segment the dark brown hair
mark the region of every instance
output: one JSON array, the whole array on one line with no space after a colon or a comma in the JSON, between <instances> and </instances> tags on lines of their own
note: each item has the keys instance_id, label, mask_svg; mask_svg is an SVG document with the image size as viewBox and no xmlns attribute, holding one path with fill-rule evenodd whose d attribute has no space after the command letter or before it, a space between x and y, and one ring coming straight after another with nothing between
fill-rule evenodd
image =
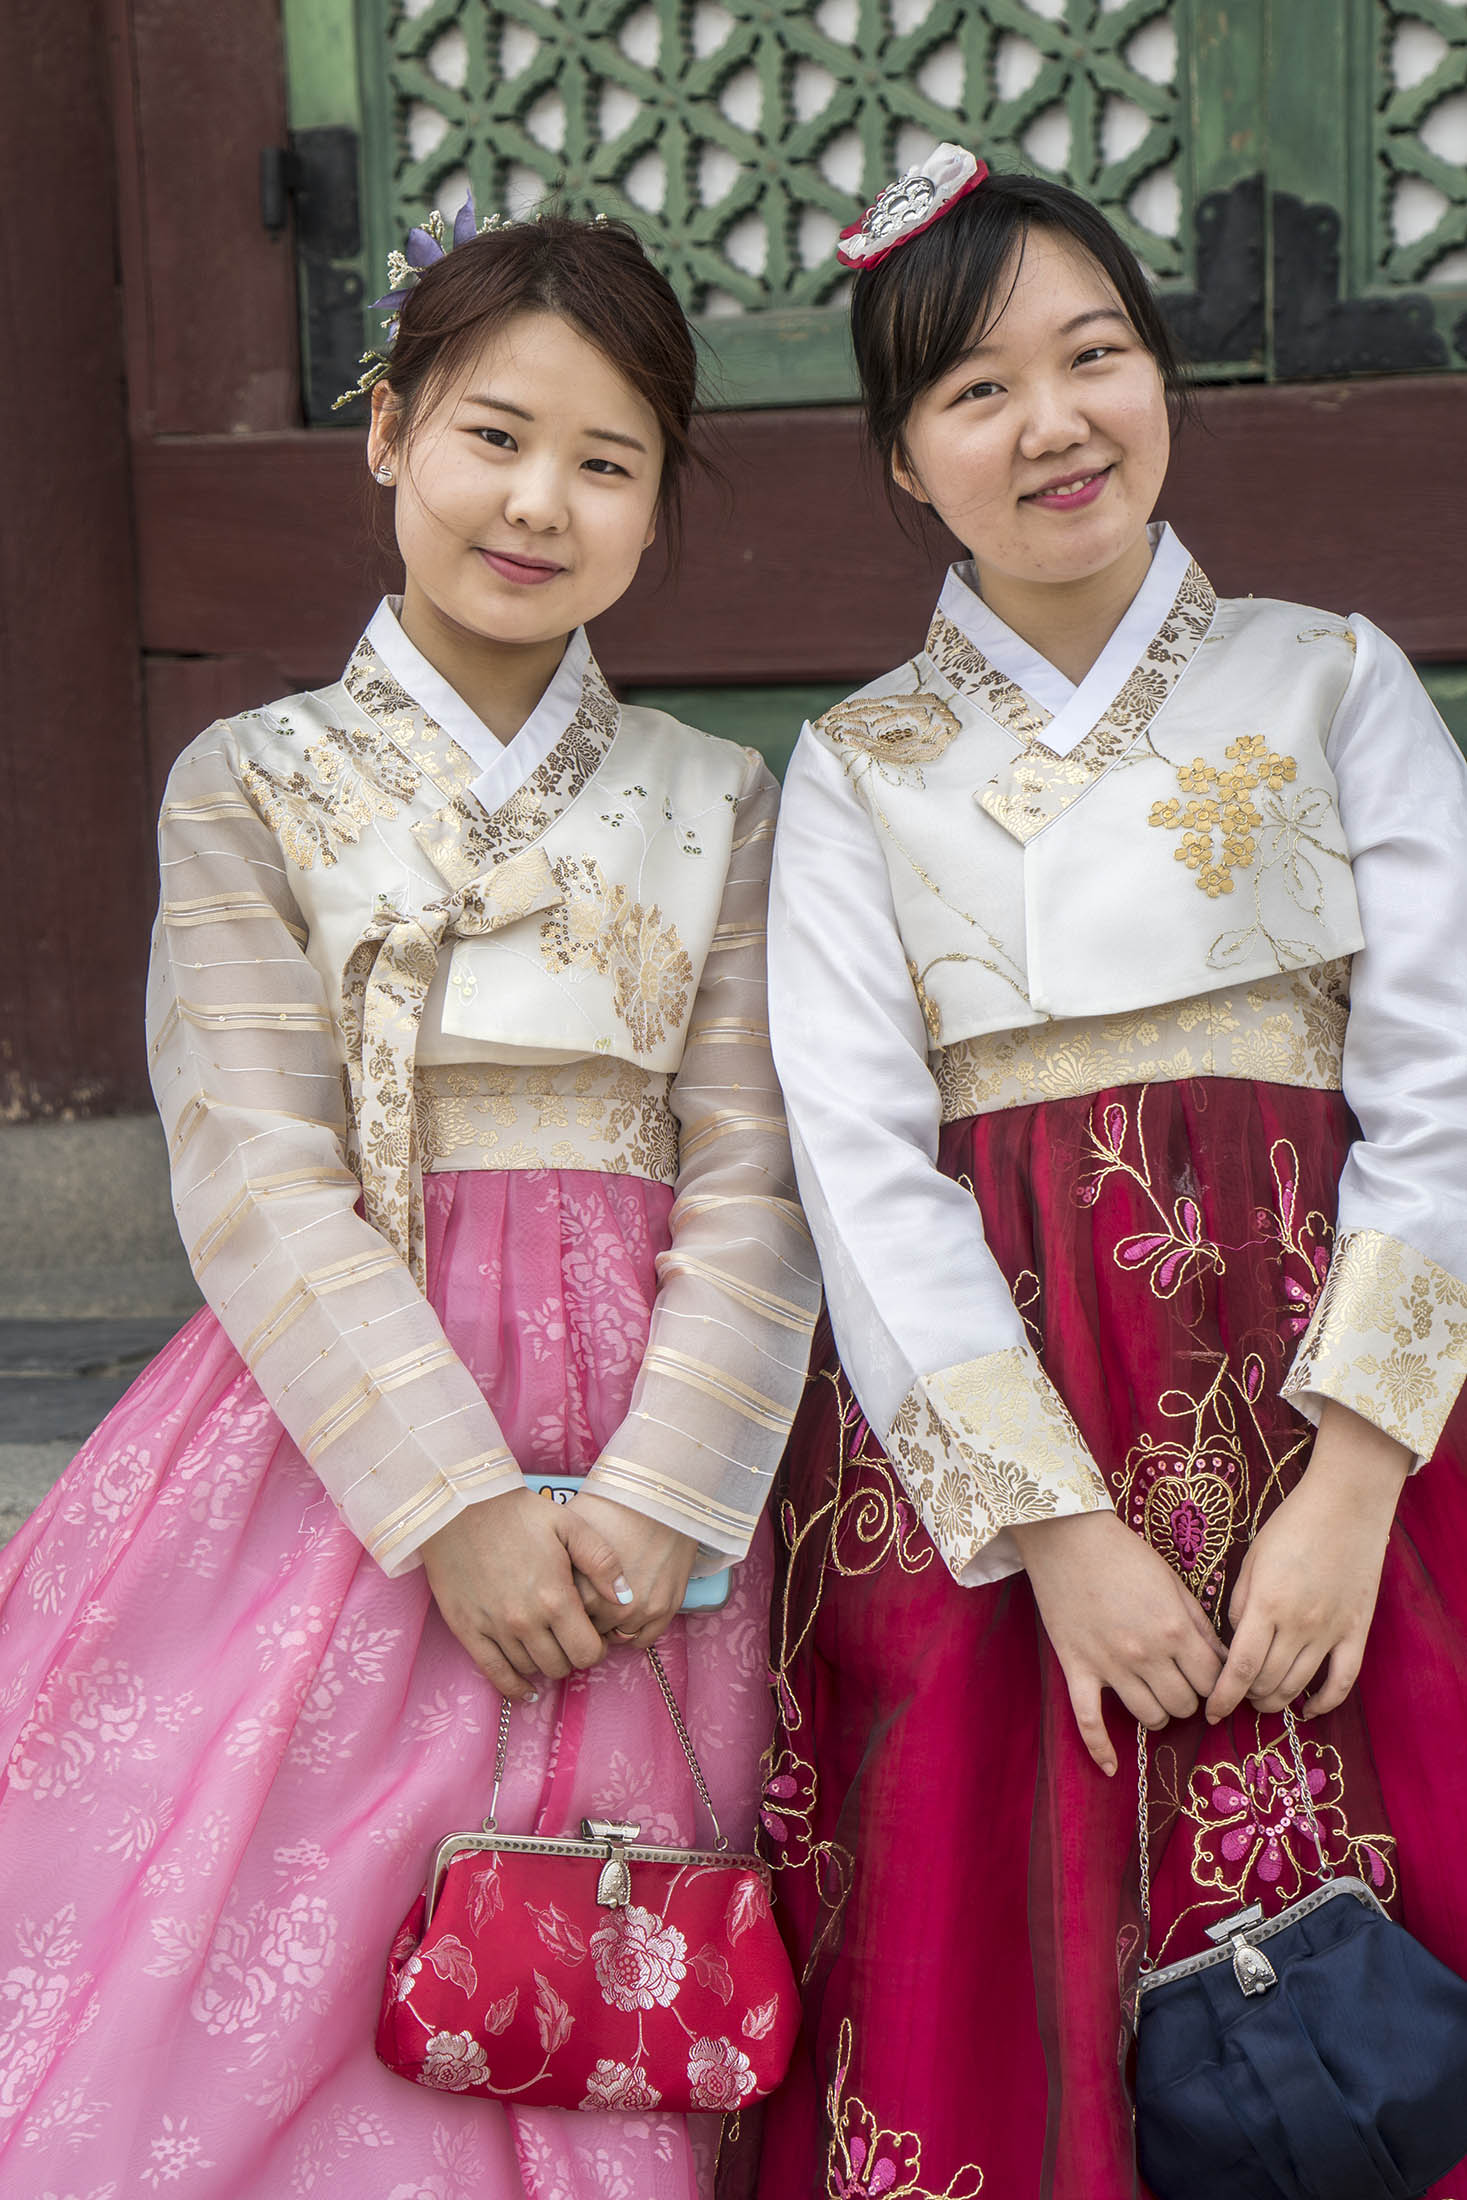
<instances>
[{"instance_id":1,"label":"dark brown hair","mask_svg":"<svg viewBox=\"0 0 1467 2200\"><path fill-rule=\"evenodd\" d=\"M914 405L998 318L1008 300L1027 235L1035 228L1070 239L1085 251L1110 281L1141 342L1157 363L1175 426L1191 414L1193 402L1184 366L1140 262L1109 221L1086 200L1062 185L1020 173L988 175L986 180L929 228L856 277L851 302L852 336L870 436L890 489L892 458L904 458L903 432Z\"/></svg>"},{"instance_id":2,"label":"dark brown hair","mask_svg":"<svg viewBox=\"0 0 1467 2200\"><path fill-rule=\"evenodd\" d=\"M424 270L404 303L386 377L399 409L398 434L407 439L488 337L521 312L546 311L564 319L597 348L653 411L664 441L658 508L670 557L677 553L682 482L689 463L704 463L691 444L690 429L699 386L695 342L673 289L649 259L635 231L623 221L586 221L553 212L477 235Z\"/></svg>"}]
</instances>

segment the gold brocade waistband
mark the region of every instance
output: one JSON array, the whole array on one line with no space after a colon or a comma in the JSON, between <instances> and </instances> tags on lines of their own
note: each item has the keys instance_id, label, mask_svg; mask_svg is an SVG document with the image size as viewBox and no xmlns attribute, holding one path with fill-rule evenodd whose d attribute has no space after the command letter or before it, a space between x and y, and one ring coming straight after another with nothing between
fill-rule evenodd
<instances>
[{"instance_id":1,"label":"gold brocade waistband","mask_svg":"<svg viewBox=\"0 0 1467 2200\"><path fill-rule=\"evenodd\" d=\"M424 1171L559 1169L586 1169L634 1175L669 1185L676 1180L679 1162L678 1126L670 1105L671 1074L645 1071L615 1058L584 1058L562 1065L418 1065L414 1079L417 1128Z\"/></svg>"},{"instance_id":2,"label":"gold brocade waistband","mask_svg":"<svg viewBox=\"0 0 1467 2200\"><path fill-rule=\"evenodd\" d=\"M1076 1098L1118 1085L1218 1076L1330 1090L1339 1089L1349 996L1349 959L1343 958L1313 968L1118 1016L1061 1020L960 1041L939 1050L932 1061L945 1121L1046 1100Z\"/></svg>"}]
</instances>

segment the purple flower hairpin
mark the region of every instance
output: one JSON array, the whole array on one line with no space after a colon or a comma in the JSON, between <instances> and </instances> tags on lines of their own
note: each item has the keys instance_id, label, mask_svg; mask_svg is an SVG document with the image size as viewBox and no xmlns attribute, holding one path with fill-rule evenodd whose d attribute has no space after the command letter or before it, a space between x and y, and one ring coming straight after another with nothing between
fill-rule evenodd
<instances>
[{"instance_id":1,"label":"purple flower hairpin","mask_svg":"<svg viewBox=\"0 0 1467 2200\"><path fill-rule=\"evenodd\" d=\"M842 231L836 245L837 257L844 266L859 271L874 267L902 244L929 228L988 177L988 165L968 150L944 141L928 156L885 187L859 221Z\"/></svg>"},{"instance_id":2,"label":"purple flower hairpin","mask_svg":"<svg viewBox=\"0 0 1467 2200\"><path fill-rule=\"evenodd\" d=\"M449 242L443 216L435 208L422 223L409 231L405 252L391 251L388 256L389 291L373 302L373 310L387 309L383 324L389 348L396 340L400 312L422 274L452 250L476 237L510 225L507 217L495 213L478 222L472 189L455 216ZM374 349L360 355L365 370L358 382L334 401L332 410L340 409L368 391L389 370L389 352Z\"/></svg>"},{"instance_id":3,"label":"purple flower hairpin","mask_svg":"<svg viewBox=\"0 0 1467 2200\"><path fill-rule=\"evenodd\" d=\"M392 316L391 326L422 273L447 255L448 251L468 242L475 236L507 225L503 216L491 215L479 224L471 188L454 219L450 243L445 244L445 225L441 213L435 208L421 225L410 229L405 253L390 251L388 257L389 291L373 303L374 309L387 308Z\"/></svg>"}]
</instances>

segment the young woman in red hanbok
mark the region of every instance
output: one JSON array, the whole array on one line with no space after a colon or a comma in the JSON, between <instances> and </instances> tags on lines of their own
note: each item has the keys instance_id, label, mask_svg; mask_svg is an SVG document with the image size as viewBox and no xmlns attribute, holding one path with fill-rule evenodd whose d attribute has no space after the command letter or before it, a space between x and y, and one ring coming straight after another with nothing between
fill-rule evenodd
<instances>
[{"instance_id":1,"label":"young woman in red hanbok","mask_svg":"<svg viewBox=\"0 0 1467 2200\"><path fill-rule=\"evenodd\" d=\"M454 229L415 230L387 306L401 317L375 393L368 463L392 497L407 586L379 607L338 683L215 724L186 750L170 780L160 827L162 894L150 994L151 1059L181 1226L208 1306L137 1381L0 1563L0 2190L12 2199L348 2200L697 2200L709 2192L721 2108L744 2089L747 2058L728 2040L703 2114L668 2115L638 2069L602 2058L575 2113L465 2096L483 2045L445 2033L429 2091L378 2064L373 2045L388 1947L443 1834L482 1820L494 1785L501 1693L517 1701L498 1822L504 1832L575 1833L584 1814L637 1818L649 1840L708 1839L690 1772L640 1647L657 1639L726 1830L747 1847L766 1736L767 1547L752 1539L802 1382L818 1291L766 1038L763 924L776 790L759 757L612 696L583 629L626 590L656 529L674 516L696 384L693 343L674 296L627 228L551 218L477 232L470 204ZM678 1618L688 1581L734 1565L724 1608ZM543 1475L575 1478L562 1505L530 1486Z\"/></svg>"},{"instance_id":2,"label":"young woman in red hanbok","mask_svg":"<svg viewBox=\"0 0 1467 2200\"><path fill-rule=\"evenodd\" d=\"M774 1660L779 1719L763 1818L806 2001L801 2056L764 2118L760 2195L1129 2200L1137 2185L1124 2006L1140 1957L1137 1721L1149 1734L1150 1959L1163 1963L1206 1947L1206 1927L1256 1901L1272 1917L1329 1863L1360 1876L1441 1961L1467 1972L1467 1885L1457 1833L1467 1752L1467 1420L1453 1410L1467 1365L1467 770L1404 657L1369 621L1258 598L1223 599L1154 511L1181 391L1169 338L1140 268L1105 220L1069 192L941 149L848 233L855 341L872 441L902 491L935 511L971 553L949 573L922 651L805 730L782 799L771 928L771 1020L802 1192L823 1264L831 1328L795 1428L781 1490ZM1280 1714L1300 1698L1301 1774Z\"/></svg>"}]
</instances>

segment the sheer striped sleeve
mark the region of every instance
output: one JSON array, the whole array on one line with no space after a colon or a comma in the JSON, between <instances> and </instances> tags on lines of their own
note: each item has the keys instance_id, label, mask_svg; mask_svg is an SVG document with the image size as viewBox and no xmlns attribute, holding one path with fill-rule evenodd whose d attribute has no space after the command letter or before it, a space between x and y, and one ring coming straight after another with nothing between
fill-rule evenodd
<instances>
[{"instance_id":1,"label":"sheer striped sleeve","mask_svg":"<svg viewBox=\"0 0 1467 2200\"><path fill-rule=\"evenodd\" d=\"M401 1258L355 1210L359 1185L345 1158L341 1047L276 839L245 794L235 734L222 722L186 751L169 780L159 832L162 896L150 970L148 1020L151 1078L170 1146L175 1213L201 1291L352 1531L389 1575L409 1569L421 1542L470 1503L519 1485L520 1474L486 1403Z\"/></svg>"},{"instance_id":2,"label":"sheer striped sleeve","mask_svg":"<svg viewBox=\"0 0 1467 2200\"><path fill-rule=\"evenodd\" d=\"M718 923L694 1007L684 1059L670 1096L680 1129L680 1159L669 1249L661 1258L649 1344L629 1412L589 1475L586 1487L696 1537L704 1553L695 1571L712 1570L745 1553L758 1520L801 1392L819 1295L818 1264L797 1198L783 1107L770 1053L766 998L767 897L778 788L752 751L737 805L731 861Z\"/></svg>"}]
</instances>

